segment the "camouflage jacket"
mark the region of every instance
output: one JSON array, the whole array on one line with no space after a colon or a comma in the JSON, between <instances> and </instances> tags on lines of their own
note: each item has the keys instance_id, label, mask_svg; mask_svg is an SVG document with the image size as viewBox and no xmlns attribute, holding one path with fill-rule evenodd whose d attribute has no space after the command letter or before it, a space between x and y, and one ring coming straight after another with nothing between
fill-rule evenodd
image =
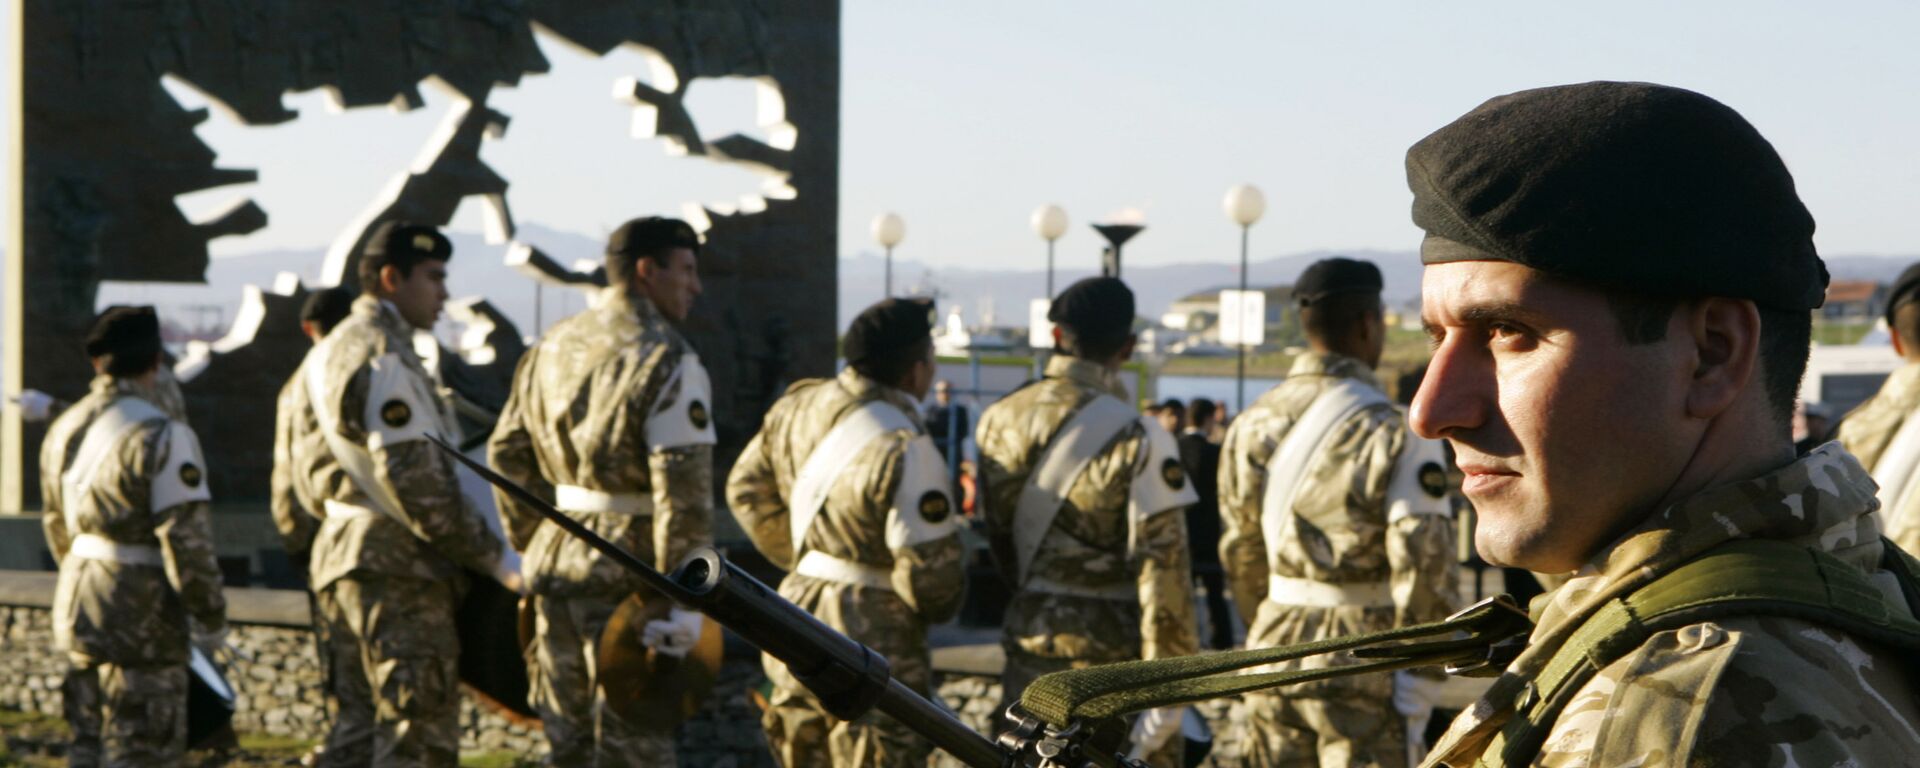
<instances>
[{"instance_id":1,"label":"camouflage jacket","mask_svg":"<svg viewBox=\"0 0 1920 768\"><path fill-rule=\"evenodd\" d=\"M1286 380L1259 398L1232 422L1224 440L1218 480L1223 530L1219 551L1231 590L1249 630L1246 647L1294 644L1442 619L1454 611L1458 592L1455 527L1450 514L1389 515L1389 505L1407 501L1395 498L1395 479L1411 471L1434 480L1416 491L1426 511L1450 509L1443 465L1427 455L1408 456L1411 439L1402 409L1388 401L1366 407L1334 424L1302 477L1277 541L1267 541L1262 517L1270 461L1312 403L1335 382L1346 379L1379 389L1371 369L1355 358L1308 354L1296 358ZM1269 575L1334 584L1386 584L1393 598L1390 605L1326 607L1287 605L1268 599ZM1384 675L1335 679L1310 688L1361 688L1384 697L1388 683ZM1316 657L1307 664L1339 663L1339 658ZM1402 466L1411 460L1431 466Z\"/></svg>"},{"instance_id":2,"label":"camouflage jacket","mask_svg":"<svg viewBox=\"0 0 1920 768\"><path fill-rule=\"evenodd\" d=\"M496 572L502 543L460 492L452 459L423 437L430 432L442 435L452 421L440 392L413 349L413 330L391 305L365 294L354 302L351 314L306 356L296 377L319 376L319 387L293 385L282 405L291 424L280 434L275 454L286 458L285 468L276 460L276 471L292 492L275 503L311 510L324 516L314 537L309 572L311 589L319 590L346 576L392 576L456 582L464 592L463 568L485 574ZM405 524L380 511L366 490L357 486L334 453L309 394L315 389L328 394L324 406L333 414L339 438L370 453L374 478L398 501ZM327 512L327 502L375 511L341 517Z\"/></svg>"},{"instance_id":3,"label":"camouflage jacket","mask_svg":"<svg viewBox=\"0 0 1920 768\"><path fill-rule=\"evenodd\" d=\"M793 573L781 581L781 594L833 626L888 657L901 681L924 691L931 681L925 638L927 625L944 621L956 614L965 588L963 553L951 487L941 488L942 496L902 500L899 492L909 473L910 443L924 435L917 408L906 392L874 382L847 368L836 378L797 381L769 411L759 432L748 444L728 477L727 496L733 514L760 552L779 567L792 571L804 553L815 552L870 567L888 575L890 590ZM882 434L845 459L845 466L827 487L825 501L800 542L793 539L791 505L798 476L818 445L848 413L877 399L899 408L913 427ZM940 485L947 485L944 466L940 465Z\"/></svg>"},{"instance_id":4,"label":"camouflage jacket","mask_svg":"<svg viewBox=\"0 0 1920 768\"><path fill-rule=\"evenodd\" d=\"M42 447L41 464L47 545L61 566L54 607L56 643L69 651L101 661L128 666L171 665L186 661L191 621L208 631L225 628L225 604L212 536L207 480L198 441L174 403L155 387L102 376L93 381L90 394L69 408L52 424ZM164 417L142 420L105 445L89 482L68 484L62 478L77 465L82 444L96 420L125 397L143 401ZM158 553L152 566L96 558L75 550L76 538L85 535Z\"/></svg>"},{"instance_id":5,"label":"camouflage jacket","mask_svg":"<svg viewBox=\"0 0 1920 768\"><path fill-rule=\"evenodd\" d=\"M650 499L651 515L567 510L604 537L664 570L673 568L693 550L710 544L713 495L711 394L696 354L649 301L608 287L593 308L555 324L518 364L508 401L488 445L489 461L498 472L545 498L554 499L556 487L572 486L608 494L632 495ZM541 594L623 596L636 590L641 583L623 568L504 493L494 494L511 544L523 553L522 570L531 590Z\"/></svg>"},{"instance_id":6,"label":"camouflage jacket","mask_svg":"<svg viewBox=\"0 0 1920 768\"><path fill-rule=\"evenodd\" d=\"M1911 468L1877 469L1876 465L1911 415L1920 410L1920 363L1908 363L1892 373L1874 396L1845 416L1835 438L1871 472L1906 471ZM1886 536L1909 552L1920 552L1920 493L1904 493L1905 505L1900 509L1885 508L1880 511Z\"/></svg>"},{"instance_id":7,"label":"camouflage jacket","mask_svg":"<svg viewBox=\"0 0 1920 768\"><path fill-rule=\"evenodd\" d=\"M311 550L320 526L321 512L306 507L296 487L293 454L294 432L302 414L300 403L304 400L304 384L302 372L298 369L283 387L276 400L275 438L269 502L272 518L293 563L304 570L309 563ZM307 439L325 441L316 431Z\"/></svg>"},{"instance_id":8,"label":"camouflage jacket","mask_svg":"<svg viewBox=\"0 0 1920 768\"><path fill-rule=\"evenodd\" d=\"M1693 765L1786 766L1887 766L1912 764L1920 741L1920 703L1907 656L1811 621L1769 617L1710 620L1657 634L1600 672L1576 694L1550 730L1536 766ZM1656 513L1603 549L1559 589L1536 598L1530 610L1537 624L1528 645L1482 700L1460 716L1430 754L1427 765L1471 766L1512 713L1511 706L1583 620L1608 601L1636 589L1722 543L1741 538L1785 541L1824 551L1872 575L1883 552L1870 477L1855 459L1830 443L1781 468L1755 478L1707 490Z\"/></svg>"},{"instance_id":9,"label":"camouflage jacket","mask_svg":"<svg viewBox=\"0 0 1920 768\"><path fill-rule=\"evenodd\" d=\"M1032 577L1072 586L1098 589L1133 585L1138 599L1130 602L1020 589L1011 600L1003 629L1005 645L1035 656L1101 662L1140 658L1151 659L1192 655L1198 650L1184 512L1178 507L1136 522L1128 511L1133 482L1144 473L1162 471L1150 466L1145 424L1128 424L1073 482L1031 565ZM1083 407L1102 394L1128 399L1109 368L1060 354L1048 361L1044 376L985 409L975 432L983 473L989 543L1002 576L1011 585L1021 584L1013 530L1019 496L1058 431Z\"/></svg>"}]
</instances>

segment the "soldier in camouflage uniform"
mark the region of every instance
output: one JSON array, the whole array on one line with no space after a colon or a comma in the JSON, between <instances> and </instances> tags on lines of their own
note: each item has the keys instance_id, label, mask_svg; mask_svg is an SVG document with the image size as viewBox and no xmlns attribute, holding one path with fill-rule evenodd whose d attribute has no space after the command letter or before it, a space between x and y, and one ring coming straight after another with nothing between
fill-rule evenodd
<instances>
[{"instance_id":1,"label":"soldier in camouflage uniform","mask_svg":"<svg viewBox=\"0 0 1920 768\"><path fill-rule=\"evenodd\" d=\"M451 413L413 348L414 331L431 327L446 298L444 283L451 248L445 237L431 227L389 221L371 234L358 271L363 291L348 316L302 362L299 385L282 406L292 423L285 436L292 494L281 502L324 514L311 548L309 584L317 593L324 626L340 629L348 641L336 643L332 668L341 701L372 700L374 708L373 766L452 766L457 762L460 640L453 630L455 609L468 588L468 573L489 574L516 588L519 574L502 572L502 543L460 492L452 459L425 439L428 434L453 437Z\"/></svg>"},{"instance_id":2,"label":"soldier in camouflage uniform","mask_svg":"<svg viewBox=\"0 0 1920 768\"><path fill-rule=\"evenodd\" d=\"M957 612L964 588L963 551L946 464L921 423L915 400L925 396L936 372L931 341L932 302L891 298L864 311L851 325L843 342L848 365L836 378L797 381L774 406L732 470L726 491L732 511L761 554L791 573L780 583L780 594L888 659L894 678L925 696L932 692L927 626L947 620ZM762 723L778 760L788 768L840 766L924 766L932 745L885 715L873 711L852 722L835 721L781 663L768 656L763 662L775 689Z\"/></svg>"},{"instance_id":3,"label":"soldier in camouflage uniform","mask_svg":"<svg viewBox=\"0 0 1920 768\"><path fill-rule=\"evenodd\" d=\"M1878 393L1844 417L1835 438L1871 472L1880 488L1878 496L1886 536L1908 552L1920 552L1920 495L1913 493L1920 485L1911 481L1920 470L1920 419L1911 418L1920 408L1920 263L1904 269L1888 294L1886 317L1894 350L1905 362L1886 379Z\"/></svg>"},{"instance_id":4,"label":"soldier in camouflage uniform","mask_svg":"<svg viewBox=\"0 0 1920 768\"><path fill-rule=\"evenodd\" d=\"M1293 289L1311 351L1295 359L1287 379L1254 402L1228 429L1218 476L1224 528L1220 551L1232 592L1249 627L1247 647L1294 644L1442 619L1453 612L1457 587L1454 535L1442 444L1410 435L1402 411L1381 392L1374 375L1385 341L1380 272L1371 263L1339 258L1316 262L1303 273ZM1424 712L1395 712L1395 682L1384 674L1341 678L1248 697L1251 738L1245 753L1249 766L1404 766L1409 760L1403 713L1423 725ZM1422 686L1402 675L1400 702ZM1325 666L1323 656L1303 666Z\"/></svg>"},{"instance_id":5,"label":"soldier in camouflage uniform","mask_svg":"<svg viewBox=\"0 0 1920 768\"><path fill-rule=\"evenodd\" d=\"M594 308L556 324L519 362L509 399L489 444L489 460L499 473L547 498L609 540L665 571L711 540L713 432L708 377L695 352L669 322L684 320L701 288L697 269L698 237L687 224L674 219L644 218L625 223L609 240L605 261L609 282ZM602 632L620 603L643 586L630 572L502 492L495 495L511 544L523 553L522 567L536 616L537 635L528 650L531 705L540 713L551 748L551 763L558 766L675 765L673 729L656 724L628 722L607 707L594 667ZM643 634L661 651L683 656L702 631L699 613L675 606L670 620L650 622Z\"/></svg>"},{"instance_id":6,"label":"soldier in camouflage uniform","mask_svg":"<svg viewBox=\"0 0 1920 768\"><path fill-rule=\"evenodd\" d=\"M1809 349L1810 310L1821 304L1827 273L1812 243L1813 223L1780 156L1738 113L1700 94L1652 84L1600 82L1525 91L1492 100L1415 144L1406 157L1415 223L1424 229L1423 317L1436 354L1409 413L1416 433L1451 442L1479 517L1475 546L1491 562L1572 577L1531 604L1536 628L1486 696L1458 718L1428 760L1432 765L1912 765L1920 730L1911 654L1834 624L1833 610L1778 616L1735 613L1632 636L1625 653L1567 692L1539 687L1551 662L1563 665L1600 647L1578 631L1623 596L1664 578L1683 563L1742 539L1785 543L1789 552L1883 587L1856 599L1912 622L1878 528L1874 484L1857 460L1832 443L1797 458L1791 442L1790 415ZM1570 701L1556 716L1518 717L1542 701ZM1736 596L1740 584L1715 582L1709 573L1690 586ZM1537 754L1507 752L1538 739Z\"/></svg>"},{"instance_id":7,"label":"soldier in camouflage uniform","mask_svg":"<svg viewBox=\"0 0 1920 768\"><path fill-rule=\"evenodd\" d=\"M1047 363L1045 375L984 410L976 434L985 480L989 540L1001 574L1016 589L1006 615L1002 641L1007 658L1003 681L1003 706L1015 703L1026 686L1042 674L1119 661L1187 656L1198 652L1184 509L1198 500L1179 461L1177 442L1158 423L1135 413L1117 376L1133 350L1133 293L1116 278L1091 278L1072 285L1054 301L1048 317L1056 324L1056 356ZM1175 737L1183 712L1177 708L1147 712L1136 720L1132 748L1158 766L1178 765L1181 740Z\"/></svg>"},{"instance_id":8,"label":"soldier in camouflage uniform","mask_svg":"<svg viewBox=\"0 0 1920 768\"><path fill-rule=\"evenodd\" d=\"M69 759L74 766L167 766L180 764L185 751L189 642L209 653L225 643L225 606L212 538L207 481L198 441L178 408L169 410L157 374L161 351L158 321L150 307L113 307L101 315L88 336L86 349L97 373L89 394L55 420L42 446L44 525L48 546L61 568L53 609L56 646L68 654L71 666L63 687L65 715L74 735Z\"/></svg>"},{"instance_id":9,"label":"soldier in camouflage uniform","mask_svg":"<svg viewBox=\"0 0 1920 768\"><path fill-rule=\"evenodd\" d=\"M302 761L311 766L365 766L372 759L374 706L358 663L358 646L345 626L330 625L315 596L312 621L326 674L332 721L327 738ZM325 510L304 507L294 485L298 471L293 462L293 433L304 414L295 397L304 398L305 379L298 368L281 389L276 402L274 465L270 481L270 510L294 569L303 576L310 571L310 553ZM316 345L350 313L354 295L345 288L333 287L313 291L301 308L301 330ZM324 450L324 437L309 431L306 439L319 442L311 450Z\"/></svg>"}]
</instances>

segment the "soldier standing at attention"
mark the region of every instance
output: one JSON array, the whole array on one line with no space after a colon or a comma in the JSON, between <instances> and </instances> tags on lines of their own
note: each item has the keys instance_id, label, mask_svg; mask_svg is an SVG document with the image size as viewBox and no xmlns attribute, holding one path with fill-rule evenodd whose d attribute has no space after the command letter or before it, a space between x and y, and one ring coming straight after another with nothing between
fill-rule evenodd
<instances>
[{"instance_id":1,"label":"soldier standing at attention","mask_svg":"<svg viewBox=\"0 0 1920 768\"><path fill-rule=\"evenodd\" d=\"M1151 418L1143 417L1129 404L1117 372L1133 353L1134 296L1121 280L1103 277L1081 280L1052 302L1056 352L1040 378L984 410L976 435L986 480L989 542L1003 576L1015 589L1004 622L1003 708L1017 701L1025 687L1042 674L1120 661L1185 656L1198 652L1184 509L1198 500L1181 463L1175 438ZM1162 767L1179 764L1181 707L1140 714L1132 734L1132 753Z\"/></svg>"},{"instance_id":2,"label":"soldier standing at attention","mask_svg":"<svg viewBox=\"0 0 1920 768\"><path fill-rule=\"evenodd\" d=\"M225 605L212 537L207 480L199 444L181 412L162 407L171 400L156 392L162 342L153 308L115 306L98 316L85 341L96 375L88 395L64 411L52 424L41 450L47 545L61 567L53 610L56 648L68 652L70 667L63 686L65 717L73 733L70 761L74 766L171 766L181 764L186 746L189 642L208 653L225 644Z\"/></svg>"},{"instance_id":3,"label":"soldier standing at attention","mask_svg":"<svg viewBox=\"0 0 1920 768\"><path fill-rule=\"evenodd\" d=\"M1920 263L1904 269L1889 293L1886 317L1894 351L1905 363L1888 377L1878 393L1845 416L1835 438L1869 470L1879 487L1880 512L1886 537L1910 553L1920 551L1920 493L1920 483L1913 482L1914 475L1920 472L1920 418L1912 418L1920 408Z\"/></svg>"},{"instance_id":4,"label":"soldier standing at attention","mask_svg":"<svg viewBox=\"0 0 1920 768\"><path fill-rule=\"evenodd\" d=\"M609 283L592 309L555 324L518 364L508 402L489 443L489 461L500 474L541 495L603 536L666 572L695 549L711 544L713 428L709 376L685 338L669 324L686 318L701 290L697 261L700 243L692 227L679 220L647 216L624 223L608 240L605 266ZM672 766L676 764L672 726L627 721L607 706L602 684L594 671L602 633L621 602L644 586L628 571L502 492L495 495L511 544L523 553L522 566L537 619L529 662L530 704L540 713L551 748L551 763L560 766ZM642 630L648 645L669 655L684 656L699 638L703 619L698 612L675 606L668 619L649 622Z\"/></svg>"},{"instance_id":5,"label":"soldier standing at attention","mask_svg":"<svg viewBox=\"0 0 1920 768\"><path fill-rule=\"evenodd\" d=\"M916 400L926 396L936 370L931 335L935 308L925 299L888 299L863 311L848 328L843 346L848 365L835 379L809 379L795 383L768 412L762 430L750 442L729 476L727 494L733 512L760 552L791 574L781 582L780 594L889 660L893 677L924 696L933 693L926 627L949 619L958 611L964 587L963 550L946 462L919 419ZM889 717L874 711L853 722L835 721L783 665L769 657L763 662L776 687L763 723L777 759L788 768L926 765L931 745Z\"/></svg>"},{"instance_id":6,"label":"soldier standing at attention","mask_svg":"<svg viewBox=\"0 0 1920 768\"><path fill-rule=\"evenodd\" d=\"M306 763L317 766L359 766L368 764L372 756L374 706L360 666L358 645L346 626L329 625L315 594L312 620L326 671L327 697L332 701L331 726L325 741L315 746ZM296 424L312 418L310 410L302 408L305 384L298 367L277 397L274 464L271 480L270 510L294 569L304 576L310 572L310 553L325 511L305 506L295 484L302 471L293 462ZM333 287L313 291L302 306L299 324L303 333L316 344L351 313L354 295L345 288ZM324 439L310 423L300 432L309 440L324 444ZM324 445L302 452L309 457L324 456Z\"/></svg>"},{"instance_id":7,"label":"soldier standing at attention","mask_svg":"<svg viewBox=\"0 0 1920 768\"><path fill-rule=\"evenodd\" d=\"M1369 262L1334 257L1308 266L1293 290L1310 350L1295 359L1286 379L1254 402L1228 429L1218 475L1224 528L1219 552L1248 633L1247 647L1288 645L1439 620L1454 612L1457 590L1455 540L1441 443L1411 435L1403 411L1382 392L1374 375L1385 344L1380 271ZM1405 766L1409 761L1406 713L1423 729L1425 712L1397 713L1393 699L1405 701L1420 687L1413 678L1381 675L1361 675L1249 695L1250 766Z\"/></svg>"},{"instance_id":8,"label":"soldier standing at attention","mask_svg":"<svg viewBox=\"0 0 1920 768\"><path fill-rule=\"evenodd\" d=\"M517 589L519 574L501 573L501 541L460 493L452 460L425 437L454 437L451 414L413 348L414 331L431 328L443 305L450 243L433 227L388 221L372 232L358 268L361 291L348 316L308 353L300 372L302 383L283 406L294 422L287 436L294 498L281 502L324 512L312 549L308 573L326 626L343 630L333 670L342 703L365 697L374 704L373 766L452 766L457 762L460 644L453 614L468 585L467 571L490 575Z\"/></svg>"},{"instance_id":9,"label":"soldier standing at attention","mask_svg":"<svg viewBox=\"0 0 1920 768\"><path fill-rule=\"evenodd\" d=\"M1424 229L1423 317L1435 354L1409 413L1415 432L1451 442L1477 514L1476 548L1488 561L1571 578L1532 603L1533 631L1486 695L1455 721L1428 761L1452 766L1911 765L1920 736L1912 648L1920 647L1913 559L1881 539L1873 481L1857 459L1832 443L1796 457L1789 422L1810 349L1811 310L1821 304L1828 275L1812 241L1814 224L1784 163L1767 141L1735 111L1701 94L1654 84L1596 82L1523 91L1493 99L1414 144L1406 158L1414 223Z\"/></svg>"}]
</instances>

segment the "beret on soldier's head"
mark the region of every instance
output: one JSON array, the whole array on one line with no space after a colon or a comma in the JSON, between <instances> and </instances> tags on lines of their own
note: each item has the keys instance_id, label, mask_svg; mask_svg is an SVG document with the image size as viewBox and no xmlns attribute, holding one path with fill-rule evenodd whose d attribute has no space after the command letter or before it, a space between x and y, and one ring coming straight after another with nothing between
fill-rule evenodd
<instances>
[{"instance_id":1,"label":"beret on soldier's head","mask_svg":"<svg viewBox=\"0 0 1920 768\"><path fill-rule=\"evenodd\" d=\"M1894 312L1900 305L1920 301L1920 274L1920 262L1906 268L1894 282L1886 298L1886 318L1891 325Z\"/></svg>"},{"instance_id":2,"label":"beret on soldier's head","mask_svg":"<svg viewBox=\"0 0 1920 768\"><path fill-rule=\"evenodd\" d=\"M90 357L98 357L120 350L145 346L157 350L159 346L159 323L154 309L150 306L115 305L106 309L95 318L85 338L85 352Z\"/></svg>"},{"instance_id":3,"label":"beret on soldier's head","mask_svg":"<svg viewBox=\"0 0 1920 768\"><path fill-rule=\"evenodd\" d=\"M323 329L329 329L349 315L356 295L345 289L337 286L317 290L311 293L302 305L300 316L301 322L312 322L320 324Z\"/></svg>"},{"instance_id":4,"label":"beret on soldier's head","mask_svg":"<svg viewBox=\"0 0 1920 768\"><path fill-rule=\"evenodd\" d=\"M1405 158L1414 222L1428 233L1421 254L1426 264L1465 260L1506 260L1574 281L1630 291L1680 297L1715 296L1751 299L1764 308L1806 310L1822 304L1828 275L1812 241L1815 223L1798 197L1792 177L1773 147L1738 113L1715 100L1687 90L1646 83L1594 82L1522 91L1492 99L1413 145Z\"/></svg>"},{"instance_id":5,"label":"beret on soldier's head","mask_svg":"<svg viewBox=\"0 0 1920 768\"><path fill-rule=\"evenodd\" d=\"M1120 279L1109 277L1090 277L1079 281L1070 286L1052 301L1048 313L1048 320L1085 336L1104 337L1132 330L1135 314L1135 300L1132 292Z\"/></svg>"},{"instance_id":6,"label":"beret on soldier's head","mask_svg":"<svg viewBox=\"0 0 1920 768\"><path fill-rule=\"evenodd\" d=\"M656 253L668 248L684 247L698 253L700 249L700 242L697 234L691 226L682 220L653 216L628 220L614 231L607 244L607 253L634 255Z\"/></svg>"},{"instance_id":7,"label":"beret on soldier's head","mask_svg":"<svg viewBox=\"0 0 1920 768\"><path fill-rule=\"evenodd\" d=\"M1299 277L1293 289L1294 296L1301 306L1308 306L1317 301L1336 294L1363 292L1380 293L1383 288L1383 279L1380 270L1370 262L1341 257L1335 257L1314 262Z\"/></svg>"},{"instance_id":8,"label":"beret on soldier's head","mask_svg":"<svg viewBox=\"0 0 1920 768\"><path fill-rule=\"evenodd\" d=\"M859 363L874 357L902 350L929 340L935 319L935 304L930 298L889 298L867 308L854 319L847 330L843 343L844 356L849 363Z\"/></svg>"},{"instance_id":9,"label":"beret on soldier's head","mask_svg":"<svg viewBox=\"0 0 1920 768\"><path fill-rule=\"evenodd\" d=\"M364 252L365 256L385 256L391 259L405 255L443 261L451 260L452 248L450 242L436 227L404 221L390 220L379 225L368 238Z\"/></svg>"}]
</instances>

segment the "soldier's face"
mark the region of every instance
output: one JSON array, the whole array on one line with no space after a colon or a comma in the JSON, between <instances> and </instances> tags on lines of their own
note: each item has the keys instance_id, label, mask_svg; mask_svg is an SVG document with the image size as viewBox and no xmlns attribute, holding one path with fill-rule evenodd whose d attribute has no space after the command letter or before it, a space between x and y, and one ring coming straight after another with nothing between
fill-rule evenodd
<instances>
[{"instance_id":1,"label":"soldier's face","mask_svg":"<svg viewBox=\"0 0 1920 768\"><path fill-rule=\"evenodd\" d=\"M696 297L703 291L698 273L696 256L690 248L677 248L670 251L662 263L649 258L640 259L635 268L644 290L651 301L665 316L676 321L684 320L690 312Z\"/></svg>"},{"instance_id":2,"label":"soldier's face","mask_svg":"<svg viewBox=\"0 0 1920 768\"><path fill-rule=\"evenodd\" d=\"M1674 343L1627 344L1603 293L1560 281L1517 263L1469 261L1426 266L1423 278L1423 316L1435 353L1410 410L1410 425L1423 436L1450 440L1466 477L1462 487L1479 514L1475 545L1487 561L1549 573L1571 572L1647 515L1647 507L1663 498L1684 469L1698 433L1686 425L1685 395L1688 373ZM1669 339L1687 334L1670 328Z\"/></svg>"},{"instance_id":3,"label":"soldier's face","mask_svg":"<svg viewBox=\"0 0 1920 768\"><path fill-rule=\"evenodd\" d=\"M398 268L390 266L381 268L381 277L387 300L392 302L406 321L415 328L427 330L432 328L440 314L448 297L446 286L447 262L442 260L427 260L416 264L409 274L402 274Z\"/></svg>"}]
</instances>

